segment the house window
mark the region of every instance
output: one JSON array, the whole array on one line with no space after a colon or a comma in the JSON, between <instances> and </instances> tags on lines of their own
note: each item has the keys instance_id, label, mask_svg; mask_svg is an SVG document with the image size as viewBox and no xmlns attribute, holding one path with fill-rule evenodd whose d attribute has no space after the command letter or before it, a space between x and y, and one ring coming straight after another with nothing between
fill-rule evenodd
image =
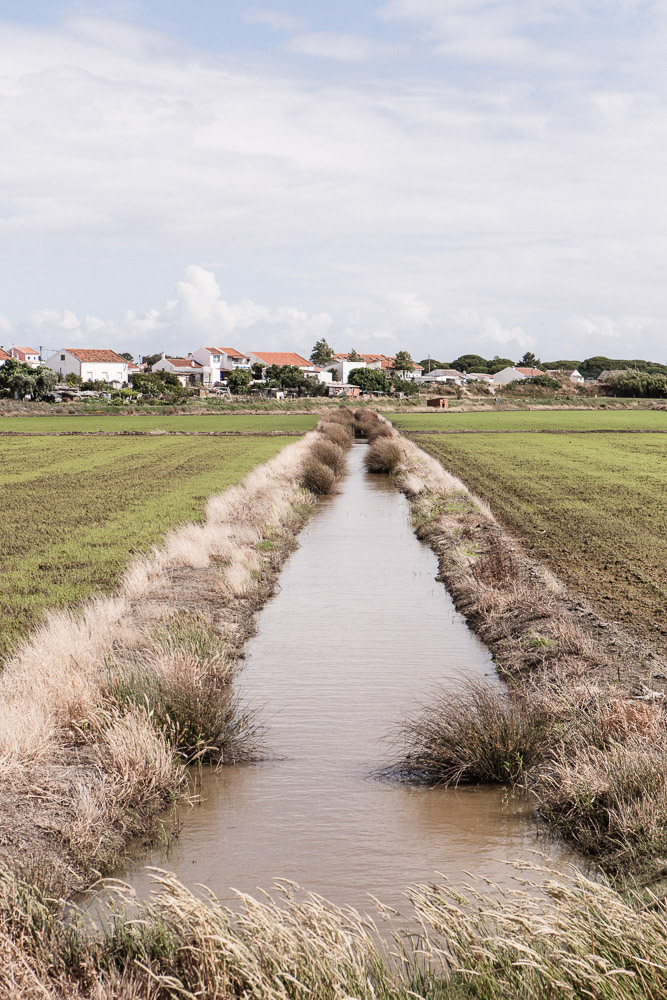
<instances>
[{"instance_id":1,"label":"house window","mask_svg":"<svg viewBox=\"0 0 667 1000\"><path fill-rule=\"evenodd\" d=\"M60 356L60 360L62 361L66 360L66 358L65 354L61 354Z\"/></svg>"}]
</instances>

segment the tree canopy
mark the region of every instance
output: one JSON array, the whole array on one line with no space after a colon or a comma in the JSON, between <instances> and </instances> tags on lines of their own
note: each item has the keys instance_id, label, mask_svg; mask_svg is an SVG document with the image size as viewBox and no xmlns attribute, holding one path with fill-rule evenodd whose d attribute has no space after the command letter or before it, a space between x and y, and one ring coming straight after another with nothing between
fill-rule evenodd
<instances>
[{"instance_id":1,"label":"tree canopy","mask_svg":"<svg viewBox=\"0 0 667 1000\"><path fill-rule=\"evenodd\" d=\"M325 368L334 361L334 353L333 349L323 337L314 346L310 355L310 361L318 367Z\"/></svg>"},{"instance_id":2,"label":"tree canopy","mask_svg":"<svg viewBox=\"0 0 667 1000\"><path fill-rule=\"evenodd\" d=\"M414 363L409 351L405 350L401 350L397 352L394 360L393 367L394 371L405 373L407 371L412 371L414 367Z\"/></svg>"},{"instance_id":3,"label":"tree canopy","mask_svg":"<svg viewBox=\"0 0 667 1000\"><path fill-rule=\"evenodd\" d=\"M11 357L0 366L0 396L11 397L22 399L28 396L35 400L44 400L49 398L57 381L57 375L53 370L45 366L32 367Z\"/></svg>"},{"instance_id":4,"label":"tree canopy","mask_svg":"<svg viewBox=\"0 0 667 1000\"><path fill-rule=\"evenodd\" d=\"M486 373L488 369L488 361L484 358L475 354L465 354L452 361L450 365L442 365L442 367L449 368L462 372L471 372Z\"/></svg>"},{"instance_id":5,"label":"tree canopy","mask_svg":"<svg viewBox=\"0 0 667 1000\"><path fill-rule=\"evenodd\" d=\"M348 383L359 386L361 390L370 392L377 391L385 392L389 391L389 380L386 374L381 369L357 368L350 371L348 375Z\"/></svg>"}]
</instances>

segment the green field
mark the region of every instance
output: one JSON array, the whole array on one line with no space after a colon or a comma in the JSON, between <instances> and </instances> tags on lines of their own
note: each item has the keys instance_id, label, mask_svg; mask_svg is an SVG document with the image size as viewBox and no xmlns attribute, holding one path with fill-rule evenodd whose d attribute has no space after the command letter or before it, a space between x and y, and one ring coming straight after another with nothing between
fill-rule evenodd
<instances>
[{"instance_id":1,"label":"green field","mask_svg":"<svg viewBox=\"0 0 667 1000\"><path fill-rule=\"evenodd\" d=\"M659 434L601 434L556 436L518 433L510 435L469 435L415 436L414 440L466 483L473 492L487 500L498 517L543 562L576 591L586 596L608 619L619 622L653 641L665 653L667 646L667 437ZM666 414L641 414L642 421L649 417L666 418ZM635 414L615 414L629 421Z\"/></svg>"},{"instance_id":2,"label":"green field","mask_svg":"<svg viewBox=\"0 0 667 1000\"><path fill-rule=\"evenodd\" d=\"M42 433L47 432L83 432L158 431L232 431L256 433L276 431L299 432L312 429L320 418L315 414L289 414L273 413L254 415L190 415L158 414L136 415L44 416L23 416L0 419L0 432Z\"/></svg>"},{"instance_id":3,"label":"green field","mask_svg":"<svg viewBox=\"0 0 667 1000\"><path fill-rule=\"evenodd\" d=\"M399 414L386 414L398 429L412 432L421 430L438 431L456 430L501 431L575 430L582 431L609 430L661 430L667 432L667 410L601 410L581 411L556 410L552 411L503 411L461 412L439 411Z\"/></svg>"},{"instance_id":4,"label":"green field","mask_svg":"<svg viewBox=\"0 0 667 1000\"><path fill-rule=\"evenodd\" d=\"M267 461L294 438L189 438L149 437L78 438L1 438L0 444L0 658L32 627L45 607L68 604L113 587L132 553L149 549L173 524L201 517L207 497L239 481L254 465Z\"/></svg>"}]
</instances>

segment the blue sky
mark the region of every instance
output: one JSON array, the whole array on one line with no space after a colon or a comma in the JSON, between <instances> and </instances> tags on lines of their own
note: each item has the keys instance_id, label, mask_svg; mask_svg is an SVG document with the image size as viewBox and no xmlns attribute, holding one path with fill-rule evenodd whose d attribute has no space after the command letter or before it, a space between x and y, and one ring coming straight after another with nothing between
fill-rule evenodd
<instances>
[{"instance_id":1,"label":"blue sky","mask_svg":"<svg viewBox=\"0 0 667 1000\"><path fill-rule=\"evenodd\" d=\"M0 28L0 126L4 153L0 167L0 342L40 346L112 346L138 354L154 350L187 351L213 339L243 348L283 346L304 351L321 335L339 349L408 350L448 361L464 350L518 358L527 348L546 358L581 358L594 354L667 360L664 276L667 265L667 81L664 60L667 26L666 5L648 0L383 0L374 3L136 2L63 3L4 0Z\"/></svg>"}]
</instances>

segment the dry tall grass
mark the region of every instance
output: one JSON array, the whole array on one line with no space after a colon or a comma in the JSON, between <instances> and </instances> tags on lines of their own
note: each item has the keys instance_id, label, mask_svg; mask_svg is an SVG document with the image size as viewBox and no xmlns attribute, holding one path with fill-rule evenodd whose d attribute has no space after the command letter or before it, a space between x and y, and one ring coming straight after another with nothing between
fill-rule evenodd
<instances>
[{"instance_id":1,"label":"dry tall grass","mask_svg":"<svg viewBox=\"0 0 667 1000\"><path fill-rule=\"evenodd\" d=\"M243 895L241 913L236 915L212 899L196 896L166 873L156 873L156 893L150 901L138 904L121 885L115 891L133 906L118 913L105 931L97 934L80 921L64 926L58 909L29 887L3 875L0 883L0 997L99 1000L174 1000L179 997L215 1000L232 997L262 1000L409 1000L567 1000L584 996L594 1000L637 1000L667 996L667 913L656 899L623 898L618 892L577 872L557 873L535 866L522 866L515 889L489 891L487 883L472 883L466 892L438 884L414 886L407 895L420 930L419 936L395 937L393 945L379 945L376 924L351 909L340 909L318 897L288 885L273 899L256 900Z\"/></svg>"}]
</instances>

